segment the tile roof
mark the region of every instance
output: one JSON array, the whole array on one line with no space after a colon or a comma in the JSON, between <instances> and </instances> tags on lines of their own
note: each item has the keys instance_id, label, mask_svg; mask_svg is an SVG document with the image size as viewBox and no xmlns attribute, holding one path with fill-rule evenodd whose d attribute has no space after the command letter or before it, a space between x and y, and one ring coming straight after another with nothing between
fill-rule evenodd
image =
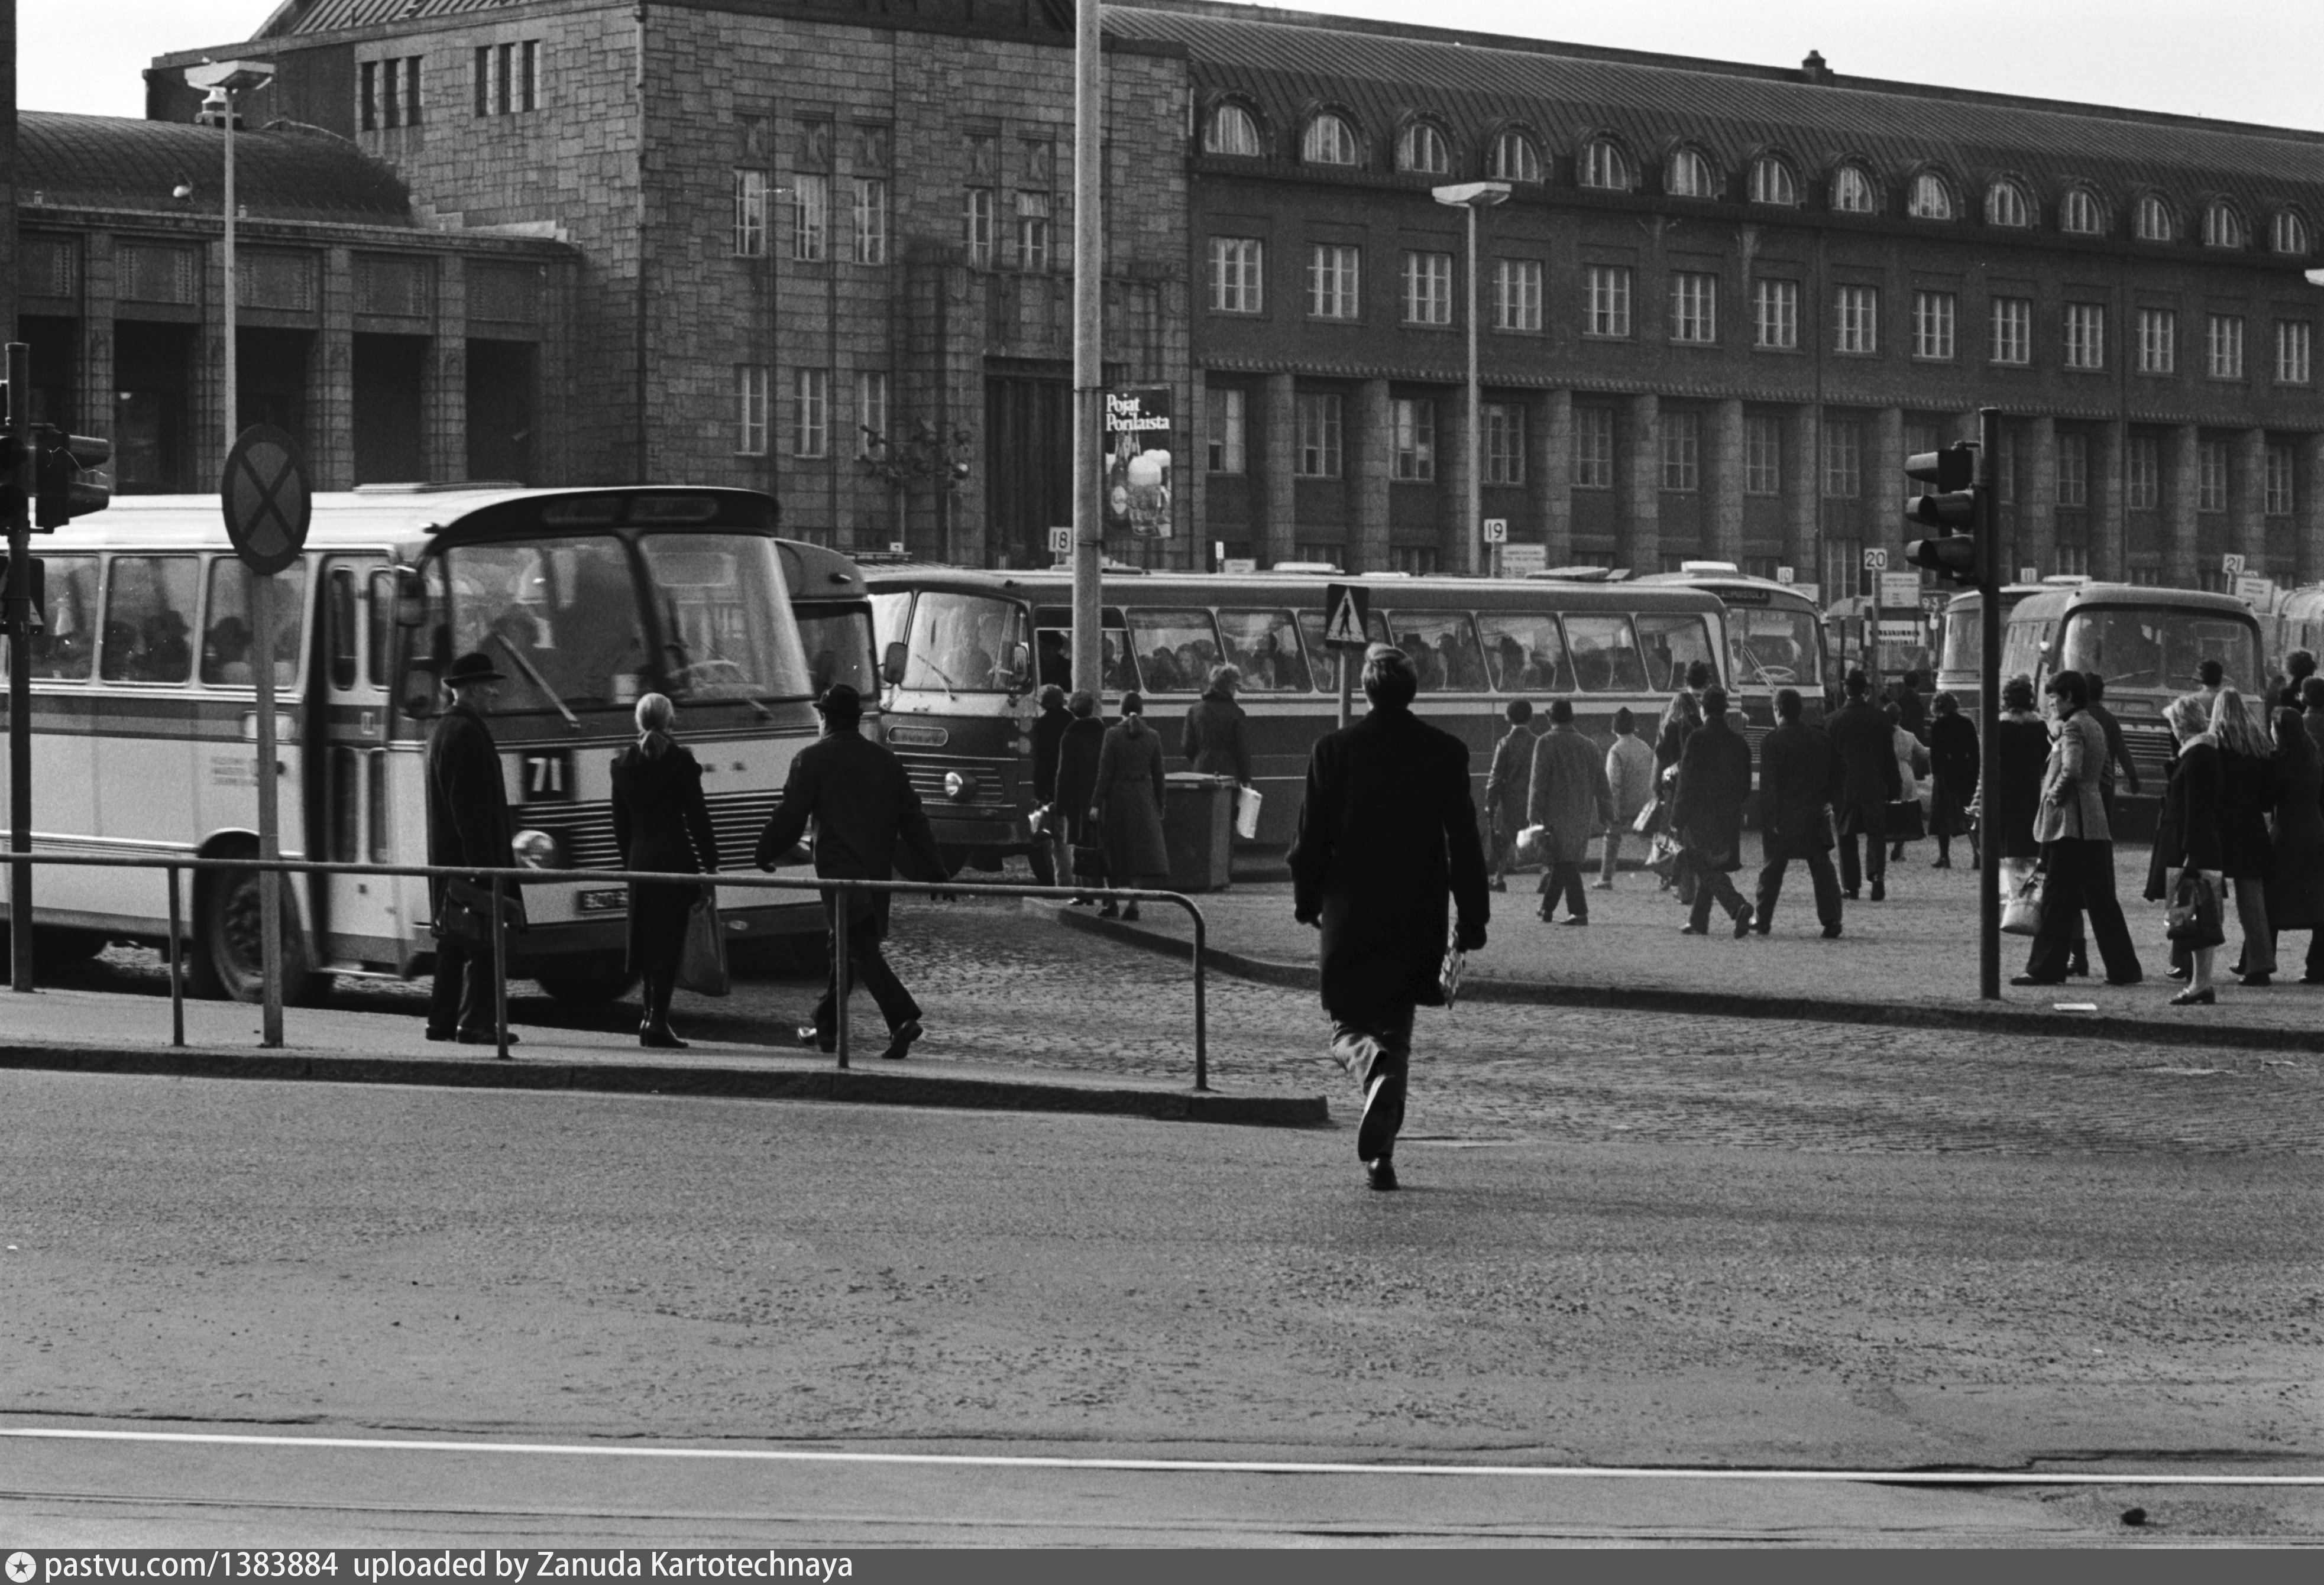
<instances>
[{"instance_id":1,"label":"tile roof","mask_svg":"<svg viewBox=\"0 0 2324 1585\"><path fill-rule=\"evenodd\" d=\"M191 124L25 111L19 115L17 189L20 203L37 192L50 205L182 214L222 214L223 133ZM239 131L235 146L237 203L254 218L399 226L411 225L408 191L393 173L346 140L317 128ZM180 203L171 189L182 180L194 187L192 198Z\"/></svg>"},{"instance_id":2,"label":"tile roof","mask_svg":"<svg viewBox=\"0 0 2324 1585\"><path fill-rule=\"evenodd\" d=\"M284 0L252 37L262 40L405 22L429 20L505 8L523 0Z\"/></svg>"}]
</instances>

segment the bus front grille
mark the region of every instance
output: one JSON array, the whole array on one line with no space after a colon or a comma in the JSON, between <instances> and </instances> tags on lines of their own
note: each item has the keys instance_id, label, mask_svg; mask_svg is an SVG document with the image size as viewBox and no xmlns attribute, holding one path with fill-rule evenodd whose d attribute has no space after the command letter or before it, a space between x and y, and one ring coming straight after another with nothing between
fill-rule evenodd
<instances>
[{"instance_id":1,"label":"bus front grille","mask_svg":"<svg viewBox=\"0 0 2324 1585\"><path fill-rule=\"evenodd\" d=\"M1005 763L991 760L946 760L908 753L902 755L911 785L931 815L940 815L948 810L1001 811L1014 806L1014 779ZM956 771L973 781L968 797L955 798L949 795L945 785L946 774Z\"/></svg>"},{"instance_id":2,"label":"bus front grille","mask_svg":"<svg viewBox=\"0 0 2324 1585\"><path fill-rule=\"evenodd\" d=\"M555 834L564 848L564 864L569 868L618 870L623 866L615 838L610 802L519 811L517 823ZM736 868L749 863L758 838L779 798L779 792L769 791L707 796L706 799L723 868Z\"/></svg>"}]
</instances>

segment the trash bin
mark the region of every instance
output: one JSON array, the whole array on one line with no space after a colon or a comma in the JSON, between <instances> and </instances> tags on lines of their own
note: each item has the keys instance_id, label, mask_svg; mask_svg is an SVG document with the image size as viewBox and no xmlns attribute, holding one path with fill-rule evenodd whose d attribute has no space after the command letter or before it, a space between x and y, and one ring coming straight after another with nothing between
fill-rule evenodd
<instances>
[{"instance_id":1,"label":"trash bin","mask_svg":"<svg viewBox=\"0 0 2324 1585\"><path fill-rule=\"evenodd\" d=\"M1231 778L1189 772L1167 774L1163 824L1170 871L1169 889L1190 893L1224 889L1230 884L1232 828L1236 785Z\"/></svg>"}]
</instances>

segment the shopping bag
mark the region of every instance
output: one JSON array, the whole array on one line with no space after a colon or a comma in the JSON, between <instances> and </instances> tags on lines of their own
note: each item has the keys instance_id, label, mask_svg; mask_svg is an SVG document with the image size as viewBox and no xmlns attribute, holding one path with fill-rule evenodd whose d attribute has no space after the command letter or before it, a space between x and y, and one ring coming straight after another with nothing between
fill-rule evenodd
<instances>
[{"instance_id":1,"label":"shopping bag","mask_svg":"<svg viewBox=\"0 0 2324 1585\"><path fill-rule=\"evenodd\" d=\"M2011 860L2004 875L2004 905L2000 929L2006 934L2031 936L2039 934L2042 917L2042 871L2030 860Z\"/></svg>"},{"instance_id":2,"label":"shopping bag","mask_svg":"<svg viewBox=\"0 0 2324 1585\"><path fill-rule=\"evenodd\" d=\"M1675 837L1666 832L1657 832L1651 843L1646 867L1659 877L1667 880L1672 879L1678 869L1682 850Z\"/></svg>"},{"instance_id":3,"label":"shopping bag","mask_svg":"<svg viewBox=\"0 0 2324 1585\"><path fill-rule=\"evenodd\" d=\"M1893 842L1917 841L1926 834L1923 807L1916 797L1890 801L1886 816L1887 839Z\"/></svg>"},{"instance_id":4,"label":"shopping bag","mask_svg":"<svg viewBox=\"0 0 2324 1585\"><path fill-rule=\"evenodd\" d=\"M1233 825L1236 837L1245 841L1254 840L1258 834L1263 795L1255 788L1244 787L1238 789L1235 799Z\"/></svg>"},{"instance_id":5,"label":"shopping bag","mask_svg":"<svg viewBox=\"0 0 2324 1585\"><path fill-rule=\"evenodd\" d=\"M2224 943L2220 880L2217 873L2190 867L2180 871L2172 887L2166 913L2167 936L2172 942L2191 948L2217 947Z\"/></svg>"},{"instance_id":6,"label":"shopping bag","mask_svg":"<svg viewBox=\"0 0 2324 1585\"><path fill-rule=\"evenodd\" d=\"M1455 1005L1465 970L1465 953L1459 945L1459 922L1455 919L1449 923L1446 945L1440 969L1440 988L1443 996L1443 1004L1448 1009Z\"/></svg>"},{"instance_id":7,"label":"shopping bag","mask_svg":"<svg viewBox=\"0 0 2324 1585\"><path fill-rule=\"evenodd\" d=\"M1522 867L1545 862L1545 849L1548 839L1547 827L1540 825L1528 825L1517 834L1514 851L1516 863Z\"/></svg>"},{"instance_id":8,"label":"shopping bag","mask_svg":"<svg viewBox=\"0 0 2324 1585\"><path fill-rule=\"evenodd\" d=\"M725 997L731 991L724 926L716 907L715 889L706 887L689 909L676 980L678 988L713 997Z\"/></svg>"}]
</instances>

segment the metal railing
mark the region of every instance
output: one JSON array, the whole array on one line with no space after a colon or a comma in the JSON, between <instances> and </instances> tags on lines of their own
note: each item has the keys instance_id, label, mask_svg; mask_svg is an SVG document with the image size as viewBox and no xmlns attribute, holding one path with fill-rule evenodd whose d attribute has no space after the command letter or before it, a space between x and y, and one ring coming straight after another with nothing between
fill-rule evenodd
<instances>
[{"instance_id":1,"label":"metal railing","mask_svg":"<svg viewBox=\"0 0 2324 1585\"><path fill-rule=\"evenodd\" d=\"M173 1046L184 1046L184 928L180 871L333 874L489 881L493 896L493 962L496 1057L509 1059L507 1008L508 945L503 908L507 888L560 883L712 886L772 891L802 891L822 893L827 928L840 924L845 892L863 892L952 897L1039 898L1058 900L1101 898L1118 902L1171 902L1185 909L1192 921L1195 1092L1207 1091L1206 922L1197 904L1183 894L1157 889L861 880L832 877L807 879L721 871L715 874L510 868L482 870L437 865L403 865L249 858L182 858L33 852L7 854L4 862L90 868L160 870L167 871L169 925L168 956ZM835 1000L835 1057L838 1069L850 1067L850 1004L852 969L845 928L830 930Z\"/></svg>"}]
</instances>

